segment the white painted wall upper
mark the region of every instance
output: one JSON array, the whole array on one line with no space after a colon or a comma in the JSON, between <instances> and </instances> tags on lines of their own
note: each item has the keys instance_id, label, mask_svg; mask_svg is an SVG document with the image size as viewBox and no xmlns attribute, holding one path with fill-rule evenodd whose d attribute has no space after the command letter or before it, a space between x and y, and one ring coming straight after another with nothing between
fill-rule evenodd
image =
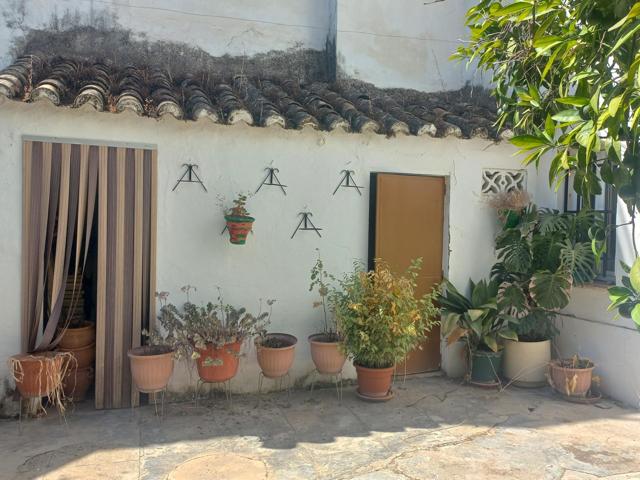
<instances>
[{"instance_id":1,"label":"white painted wall upper","mask_svg":"<svg viewBox=\"0 0 640 480\"><path fill-rule=\"evenodd\" d=\"M456 90L468 84L483 84L483 78L473 69L468 69L464 63L449 62L449 57L467 35L464 19L465 12L477 1L473 0L447 0L439 2L417 0L338 0L337 19L337 55L339 71L348 77L364 80L381 87L398 87L429 91Z\"/></svg>"},{"instance_id":2,"label":"white painted wall upper","mask_svg":"<svg viewBox=\"0 0 640 480\"><path fill-rule=\"evenodd\" d=\"M13 40L23 35L31 29L67 28L71 25L90 25L109 28L116 26L131 31L136 38L157 41L181 42L202 49L210 55L219 56L227 54L235 56L253 55L274 50L286 50L292 48L324 49L329 29L332 0L279 0L275 2L266 2L262 0L182 0L178 2L169 0L142 1L78 0L0 0L0 68L11 60Z\"/></svg>"}]
</instances>

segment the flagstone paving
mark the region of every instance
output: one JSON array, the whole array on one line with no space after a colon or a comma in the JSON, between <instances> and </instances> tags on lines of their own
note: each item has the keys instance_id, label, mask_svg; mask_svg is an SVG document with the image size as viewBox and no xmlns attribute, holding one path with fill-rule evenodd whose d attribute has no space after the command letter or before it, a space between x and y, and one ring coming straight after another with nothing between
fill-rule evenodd
<instances>
[{"instance_id":1,"label":"flagstone paving","mask_svg":"<svg viewBox=\"0 0 640 480\"><path fill-rule=\"evenodd\" d=\"M231 408L221 398L194 406L193 402L166 404L163 419L156 417L152 406L131 410L94 411L89 405L80 405L61 422L53 412L46 418L22 421L6 420L0 421L0 478L21 480L149 479L191 480L210 479L342 479L373 480L438 479L496 479L619 480L640 479L640 411L623 409L606 400L595 406L570 404L554 396L548 389L489 391L464 385L446 378L413 378L396 387L396 397L386 404L364 403L356 398L353 387L345 387L343 402L339 403L333 389L292 392L290 399L283 392L257 396L235 396Z\"/></svg>"}]
</instances>

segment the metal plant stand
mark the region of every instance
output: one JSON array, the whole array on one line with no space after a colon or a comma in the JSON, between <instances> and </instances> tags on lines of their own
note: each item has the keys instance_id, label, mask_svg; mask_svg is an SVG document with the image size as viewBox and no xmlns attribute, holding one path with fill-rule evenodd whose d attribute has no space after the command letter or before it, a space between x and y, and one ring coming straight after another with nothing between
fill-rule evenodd
<instances>
[{"instance_id":1,"label":"metal plant stand","mask_svg":"<svg viewBox=\"0 0 640 480\"><path fill-rule=\"evenodd\" d=\"M22 421L23 401L29 401L35 399L40 399L43 397L24 397L18 393L19 397L19 419L18 426L19 434L23 433L22 432ZM60 425L64 425L68 428L66 417L63 410L57 404L56 408ZM39 403L38 411L42 410L46 416L47 412L42 404L43 403Z\"/></svg>"},{"instance_id":2,"label":"metal plant stand","mask_svg":"<svg viewBox=\"0 0 640 480\"><path fill-rule=\"evenodd\" d=\"M200 377L197 382L196 387L194 400L196 408L198 405L199 397L199 393L202 386L206 384L209 385L207 394L207 398L211 398L212 385L222 385L224 394L229 407L230 408L232 407L231 384L231 379L226 380L221 382L211 382L203 380Z\"/></svg>"},{"instance_id":3,"label":"metal plant stand","mask_svg":"<svg viewBox=\"0 0 640 480\"><path fill-rule=\"evenodd\" d=\"M139 393L144 393L153 397L154 409L155 415L161 419L163 419L164 415L164 409L165 395L167 388L166 385L163 389L159 390L152 391L142 390L138 390ZM135 410L135 406L133 402L131 402L131 412L133 417ZM158 409L158 400L157 402L158 393L160 393L160 409Z\"/></svg>"},{"instance_id":4,"label":"metal plant stand","mask_svg":"<svg viewBox=\"0 0 640 480\"><path fill-rule=\"evenodd\" d=\"M262 371L259 373L258 384L258 397L260 401L262 394L262 388L264 383L264 379L268 379L273 380L276 384L276 391L280 392L286 389L287 395L287 400L290 400L291 378L289 372L282 376L278 377L268 377L264 375Z\"/></svg>"},{"instance_id":5,"label":"metal plant stand","mask_svg":"<svg viewBox=\"0 0 640 480\"><path fill-rule=\"evenodd\" d=\"M312 373L312 380L310 388L310 395L313 395L314 388L316 381L319 376L326 376L330 377L333 382L335 386L338 399L340 403L342 402L343 378L342 371L335 373L324 374L315 369Z\"/></svg>"}]
</instances>

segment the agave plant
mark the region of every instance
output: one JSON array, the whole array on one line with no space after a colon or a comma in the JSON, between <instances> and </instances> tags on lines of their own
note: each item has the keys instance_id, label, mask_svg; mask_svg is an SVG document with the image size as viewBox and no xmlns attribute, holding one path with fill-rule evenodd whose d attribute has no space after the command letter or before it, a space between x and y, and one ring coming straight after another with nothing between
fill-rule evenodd
<instances>
[{"instance_id":1,"label":"agave plant","mask_svg":"<svg viewBox=\"0 0 640 480\"><path fill-rule=\"evenodd\" d=\"M531 204L522 214L517 224L504 227L496 240L497 262L492 269L492 279L498 282L497 304L501 313L519 319L517 331L520 338L532 341L548 339L558 332L552 322L556 312L569 304L572 285L590 282L595 278L597 270L597 258L592 248L597 241L599 233L604 230L604 223L600 214L587 210L574 214L561 213L552 210L538 209Z\"/></svg>"},{"instance_id":2,"label":"agave plant","mask_svg":"<svg viewBox=\"0 0 640 480\"><path fill-rule=\"evenodd\" d=\"M482 280L477 283L470 281L470 290L471 294L469 298L460 293L451 282L444 280L438 301L441 307L443 319L441 325L442 333L447 339L449 345L462 338L466 341L472 351L480 349L498 351L500 347L500 338L517 340L517 335L514 328L519 321L513 316L502 314L497 302L499 287L498 282Z\"/></svg>"},{"instance_id":3,"label":"agave plant","mask_svg":"<svg viewBox=\"0 0 640 480\"><path fill-rule=\"evenodd\" d=\"M613 286L608 289L609 297L611 303L608 308L609 311L618 310L618 315L627 318L631 318L635 323L639 331L640 329L640 258L636 258L633 265L630 267L621 261L621 266L627 275L623 276L621 280L623 286Z\"/></svg>"}]
</instances>

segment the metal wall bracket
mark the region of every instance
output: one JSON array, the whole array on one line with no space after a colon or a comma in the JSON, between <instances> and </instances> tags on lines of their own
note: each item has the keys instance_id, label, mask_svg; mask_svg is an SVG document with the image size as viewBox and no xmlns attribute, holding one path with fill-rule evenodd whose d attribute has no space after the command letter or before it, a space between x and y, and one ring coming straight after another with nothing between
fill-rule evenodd
<instances>
[{"instance_id":1,"label":"metal wall bracket","mask_svg":"<svg viewBox=\"0 0 640 480\"><path fill-rule=\"evenodd\" d=\"M286 192L285 188L287 185L282 184L279 179L277 175L279 169L271 167L264 168L267 172L267 174L262 182L255 192L256 195L260 189L264 186L278 186L286 197Z\"/></svg>"},{"instance_id":2,"label":"metal wall bracket","mask_svg":"<svg viewBox=\"0 0 640 480\"><path fill-rule=\"evenodd\" d=\"M320 232L323 228L319 228L314 225L310 218L313 214L309 212L302 212L298 215L302 216L302 217L291 237L292 240L298 231L315 231L320 238L321 236Z\"/></svg>"},{"instance_id":3,"label":"metal wall bracket","mask_svg":"<svg viewBox=\"0 0 640 480\"><path fill-rule=\"evenodd\" d=\"M198 183L201 185L205 192L209 192L198 175L195 170L199 166L196 164L192 164L184 163L185 170L182 176L178 180L172 190L175 191L179 184L184 183Z\"/></svg>"},{"instance_id":4,"label":"metal wall bracket","mask_svg":"<svg viewBox=\"0 0 640 480\"><path fill-rule=\"evenodd\" d=\"M353 170L342 170L341 172L342 176L340 181L333 193L334 196L340 188L355 188L360 196L362 195L361 190L365 188L357 185L352 175L356 172Z\"/></svg>"}]
</instances>

